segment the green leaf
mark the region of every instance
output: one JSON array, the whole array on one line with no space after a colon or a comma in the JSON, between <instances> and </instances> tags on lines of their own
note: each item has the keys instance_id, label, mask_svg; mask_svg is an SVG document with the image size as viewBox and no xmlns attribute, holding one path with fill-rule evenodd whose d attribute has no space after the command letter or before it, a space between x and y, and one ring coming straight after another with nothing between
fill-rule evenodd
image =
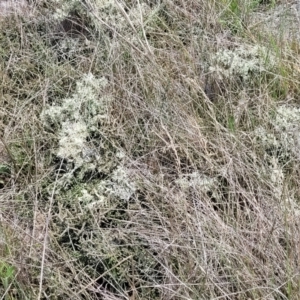
<instances>
[{"instance_id":1,"label":"green leaf","mask_svg":"<svg viewBox=\"0 0 300 300\"><path fill-rule=\"evenodd\" d=\"M0 175L9 175L11 174L11 170L9 165L1 164L0 165Z\"/></svg>"}]
</instances>

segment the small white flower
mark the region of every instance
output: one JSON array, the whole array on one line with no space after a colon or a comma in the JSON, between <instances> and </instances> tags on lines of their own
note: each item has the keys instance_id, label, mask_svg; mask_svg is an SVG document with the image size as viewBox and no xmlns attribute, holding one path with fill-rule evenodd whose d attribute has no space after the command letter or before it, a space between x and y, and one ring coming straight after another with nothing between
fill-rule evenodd
<instances>
[{"instance_id":1,"label":"small white flower","mask_svg":"<svg viewBox=\"0 0 300 300\"><path fill-rule=\"evenodd\" d=\"M233 76L240 76L244 80L249 80L253 76L258 73L260 73L268 69L273 69L276 65L276 60L274 56L265 48L260 46L252 46L254 47L244 45L234 50L229 50L227 49L217 52L212 58L213 63L209 71L217 73L219 77L223 77L227 78Z\"/></svg>"},{"instance_id":2,"label":"small white flower","mask_svg":"<svg viewBox=\"0 0 300 300\"><path fill-rule=\"evenodd\" d=\"M89 130L96 127L99 121L107 118L108 106L111 100L108 96L104 97L100 97L98 92L109 83L105 77L96 79L92 73L83 75L81 80L76 83L76 90L72 97L64 99L61 105L53 105L44 110L41 115L43 121L47 126L54 124L59 128L57 134L59 138L59 148L56 154L62 158L72 160L75 164L75 168L82 166L88 158L89 161L91 156L86 154L95 152L89 148L86 141L89 134Z\"/></svg>"}]
</instances>

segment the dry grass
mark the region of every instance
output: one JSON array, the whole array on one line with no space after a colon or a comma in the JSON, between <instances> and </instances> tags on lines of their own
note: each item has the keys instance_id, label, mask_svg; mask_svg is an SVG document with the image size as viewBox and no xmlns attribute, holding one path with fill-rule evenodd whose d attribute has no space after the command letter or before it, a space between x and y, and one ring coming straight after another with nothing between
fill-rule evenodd
<instances>
[{"instance_id":1,"label":"dry grass","mask_svg":"<svg viewBox=\"0 0 300 300\"><path fill-rule=\"evenodd\" d=\"M274 1L220 1L145 1L74 1L52 1L37 2L30 15L17 13L1 17L0 48L0 131L0 299L237 299L300 299L299 275L300 251L299 212L299 100L299 43L297 35L280 34L257 25L261 11L268 11L268 23L278 7ZM280 4L280 12L284 6L294 8L287 1Z\"/></svg>"}]
</instances>

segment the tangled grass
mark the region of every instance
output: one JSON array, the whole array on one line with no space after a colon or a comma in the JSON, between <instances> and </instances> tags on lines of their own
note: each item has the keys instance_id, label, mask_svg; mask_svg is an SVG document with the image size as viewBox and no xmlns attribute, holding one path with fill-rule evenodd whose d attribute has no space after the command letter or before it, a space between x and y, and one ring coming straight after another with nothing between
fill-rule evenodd
<instances>
[{"instance_id":1,"label":"tangled grass","mask_svg":"<svg viewBox=\"0 0 300 300\"><path fill-rule=\"evenodd\" d=\"M2 299L182 299L299 299L300 234L299 229L299 151L300 147L299 122L299 41L297 35L277 34L261 25L284 17L287 12L297 20L293 3L272 1L204 0L172 1L53 0L36 2L30 9L30 14L18 12L0 17L0 74L1 78L0 93L0 288ZM259 18L262 11L268 15L265 21Z\"/></svg>"}]
</instances>

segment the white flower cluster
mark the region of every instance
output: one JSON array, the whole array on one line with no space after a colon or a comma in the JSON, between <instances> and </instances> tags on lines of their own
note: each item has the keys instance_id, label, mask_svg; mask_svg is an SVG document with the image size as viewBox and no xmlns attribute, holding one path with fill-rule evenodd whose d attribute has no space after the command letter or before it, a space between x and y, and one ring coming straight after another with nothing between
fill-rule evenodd
<instances>
[{"instance_id":1,"label":"white flower cluster","mask_svg":"<svg viewBox=\"0 0 300 300\"><path fill-rule=\"evenodd\" d=\"M217 199L219 198L218 191L217 186L218 188L218 182L216 178L212 178L200 173L200 172L196 171L195 172L188 174L183 175L175 181L176 184L184 190L186 190L190 188L193 188L199 191L204 193L211 192L212 196Z\"/></svg>"},{"instance_id":2,"label":"white flower cluster","mask_svg":"<svg viewBox=\"0 0 300 300\"><path fill-rule=\"evenodd\" d=\"M73 122L63 122L61 131L59 133L59 148L57 152L57 155L62 158L74 159L75 167L79 167L84 163L84 159L82 158L81 154L85 146L86 140L88 136L87 126L84 122L80 121L75 123Z\"/></svg>"},{"instance_id":3,"label":"white flower cluster","mask_svg":"<svg viewBox=\"0 0 300 300\"><path fill-rule=\"evenodd\" d=\"M77 84L75 93L69 98L64 99L61 105L52 105L43 111L41 117L45 125L49 127L54 126L54 128L59 128L57 133L59 138L59 148L56 154L61 158L71 160L75 163L75 168L82 166L87 156L86 153L93 151L91 148L89 152L86 140L88 136L88 131L92 129L99 121L107 117L107 109L110 101L109 97L99 97L98 94L101 89L106 86L107 80L104 78L97 79L91 74L86 74Z\"/></svg>"},{"instance_id":4,"label":"white flower cluster","mask_svg":"<svg viewBox=\"0 0 300 300\"><path fill-rule=\"evenodd\" d=\"M68 0L66 1L58 0L53 1L56 3L58 7L54 13L52 14L53 19L60 21L64 20L69 14L71 10L72 10L78 6L79 6L80 2L79 0Z\"/></svg>"},{"instance_id":5,"label":"white flower cluster","mask_svg":"<svg viewBox=\"0 0 300 300\"><path fill-rule=\"evenodd\" d=\"M269 170L270 172L270 177L273 188L274 195L278 201L279 199L280 201L283 191L284 175L283 171L282 166L280 166L279 162L277 157L273 156L270 161L271 162Z\"/></svg>"},{"instance_id":6,"label":"white flower cluster","mask_svg":"<svg viewBox=\"0 0 300 300\"><path fill-rule=\"evenodd\" d=\"M280 147L280 143L276 137L275 134L267 132L267 130L261 126L255 129L255 134L259 141L265 148L276 147Z\"/></svg>"},{"instance_id":7,"label":"white flower cluster","mask_svg":"<svg viewBox=\"0 0 300 300\"><path fill-rule=\"evenodd\" d=\"M109 194L117 197L122 200L128 201L133 194L136 190L136 186L135 182L131 180L127 169L124 167L120 165L114 170L110 180L108 181L107 182L106 188L106 192L109 192Z\"/></svg>"},{"instance_id":8,"label":"white flower cluster","mask_svg":"<svg viewBox=\"0 0 300 300\"><path fill-rule=\"evenodd\" d=\"M299 160L300 156L299 150L300 148L300 108L288 106L289 105L281 105L277 110L276 116L273 124L275 129L279 134L281 139L281 143L294 154Z\"/></svg>"},{"instance_id":9,"label":"white flower cluster","mask_svg":"<svg viewBox=\"0 0 300 300\"><path fill-rule=\"evenodd\" d=\"M68 169L58 184L63 188L72 182L75 170L80 169L80 174L92 170L92 171L101 169L101 172L107 172L106 167L115 163L107 153L100 157L99 153L88 144L87 139L91 130L93 131L99 123L108 117L108 110L111 99L108 97L100 97L98 94L108 83L105 78L96 78L91 74L86 74L82 78L76 85L76 90L72 97L64 99L60 105L53 105L44 110L41 116L45 125L57 131L57 135L59 138L57 151L55 152L57 156L75 164L74 168ZM120 150L115 156L120 163L112 172L108 171L108 178L100 181L96 185L90 186L86 184L77 198L79 202L84 204L91 208L92 205L104 205L111 198L118 198L127 202L136 190L136 186L133 180L130 179L129 172L122 162L125 158L125 154ZM111 149L107 149L106 153Z\"/></svg>"},{"instance_id":10,"label":"white flower cluster","mask_svg":"<svg viewBox=\"0 0 300 300\"><path fill-rule=\"evenodd\" d=\"M280 203L282 209L294 215L299 217L300 211L299 206L297 202L298 202L291 193L286 194L285 191L285 187L284 183L285 177L282 166L281 167L277 157L272 157L270 166L269 171L271 176L270 177L273 189L274 196L276 200Z\"/></svg>"},{"instance_id":11,"label":"white flower cluster","mask_svg":"<svg viewBox=\"0 0 300 300\"><path fill-rule=\"evenodd\" d=\"M227 78L234 76L238 76L246 81L250 79L254 76L260 73L273 68L276 64L276 60L275 56L270 53L266 48L257 45L253 46L245 46L245 45L233 50L229 50L227 49L219 51L212 57L212 66L208 69L212 72L216 72L220 79Z\"/></svg>"},{"instance_id":12,"label":"white flower cluster","mask_svg":"<svg viewBox=\"0 0 300 300\"><path fill-rule=\"evenodd\" d=\"M95 26L101 31L103 30L103 23L99 21L99 17L106 24L110 27L117 30L124 37L126 36L133 43L138 41L137 33L139 33L143 27L152 22L157 18L158 9L153 9L148 5L144 3L140 3L135 5L130 8L127 7L126 12L124 5L120 1L117 3L113 0L97 0L94 6L94 14L98 17L91 16L94 21Z\"/></svg>"},{"instance_id":13,"label":"white flower cluster","mask_svg":"<svg viewBox=\"0 0 300 300\"><path fill-rule=\"evenodd\" d=\"M300 108L292 107L285 105L281 105L277 110L276 119L275 117L274 125L277 130L284 131L288 131L299 130L300 128Z\"/></svg>"},{"instance_id":14,"label":"white flower cluster","mask_svg":"<svg viewBox=\"0 0 300 300\"><path fill-rule=\"evenodd\" d=\"M76 55L76 54L82 47L82 41L79 40L79 39L75 39L67 36L59 42L59 48L62 54L66 56L66 53L70 58L72 55Z\"/></svg>"},{"instance_id":15,"label":"white flower cluster","mask_svg":"<svg viewBox=\"0 0 300 300\"><path fill-rule=\"evenodd\" d=\"M80 190L81 195L78 197L78 201L86 205L86 204L90 204L94 200L94 196L85 188L84 188Z\"/></svg>"},{"instance_id":16,"label":"white flower cluster","mask_svg":"<svg viewBox=\"0 0 300 300\"><path fill-rule=\"evenodd\" d=\"M284 166L287 162L291 153L297 158L300 159L299 153L300 145L300 109L286 105L282 105L277 108L275 115L271 120L274 129L274 133L268 133L266 129L262 127L260 127L255 130L255 134L266 150L265 157L268 164L267 168L260 170L262 174L270 176L270 182L273 188L275 198L283 205L285 209L291 209L296 210L296 203L292 196L293 195L284 195ZM273 152L267 154L267 149L273 149ZM297 210L299 212L298 207Z\"/></svg>"},{"instance_id":17,"label":"white flower cluster","mask_svg":"<svg viewBox=\"0 0 300 300\"><path fill-rule=\"evenodd\" d=\"M273 147L275 150L280 148L286 152L290 151L298 156L299 156L300 142L300 108L293 107L286 105L282 105L277 108L275 116L271 121L273 125L274 129L274 133L270 133L262 127L258 127L255 131L255 135L257 136L264 147L267 148Z\"/></svg>"},{"instance_id":18,"label":"white flower cluster","mask_svg":"<svg viewBox=\"0 0 300 300\"><path fill-rule=\"evenodd\" d=\"M130 180L129 172L126 167L119 165L113 172L111 176L107 179L102 180L95 184L86 184L80 190L79 196L77 198L78 202L82 205L88 209L103 207L108 206L110 201L116 198L124 201L128 201L132 195L136 192L137 188L134 180Z\"/></svg>"}]
</instances>

